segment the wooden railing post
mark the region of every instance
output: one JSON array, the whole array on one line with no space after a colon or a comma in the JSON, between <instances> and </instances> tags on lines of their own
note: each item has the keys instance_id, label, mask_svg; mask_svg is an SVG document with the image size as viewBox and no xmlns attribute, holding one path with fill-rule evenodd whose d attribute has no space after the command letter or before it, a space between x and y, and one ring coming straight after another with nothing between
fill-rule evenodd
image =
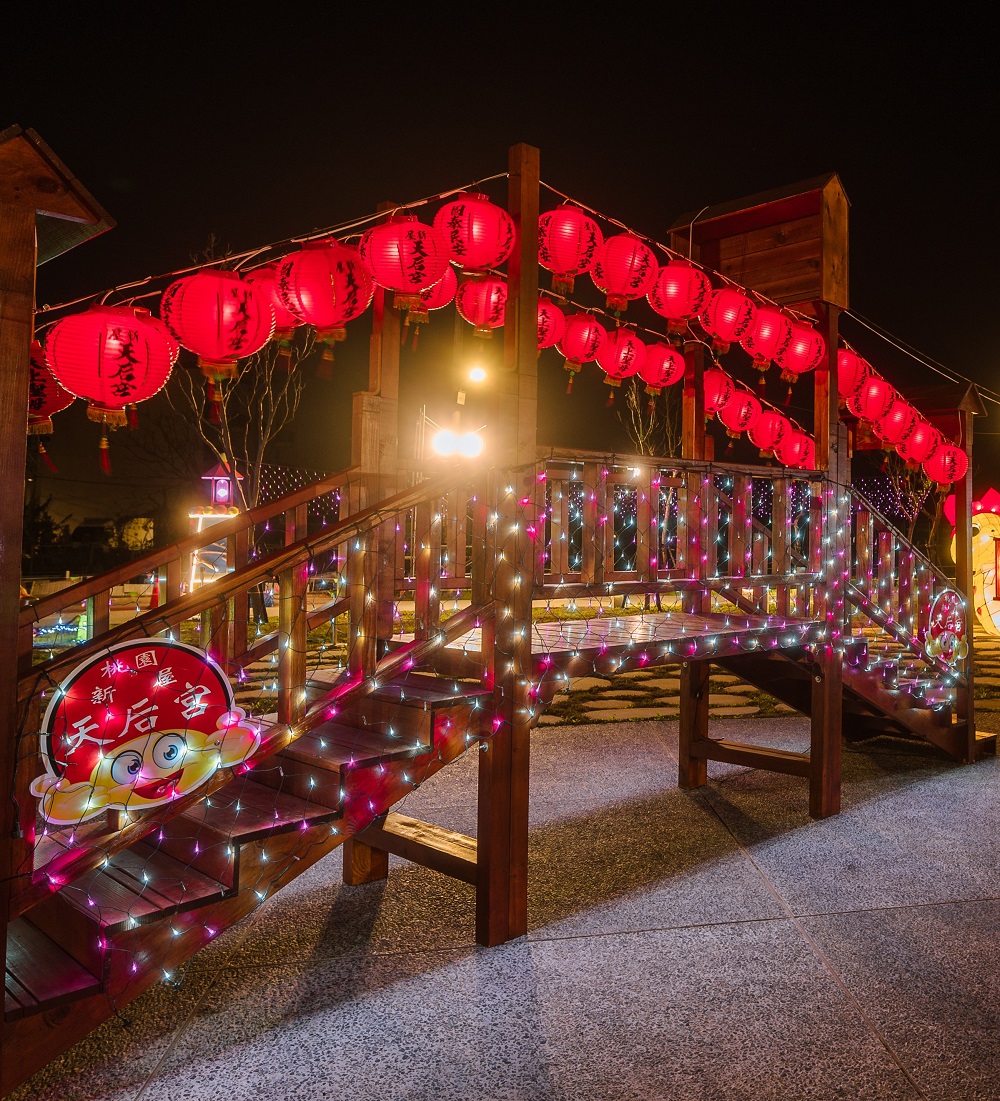
<instances>
[{"instance_id":1,"label":"wooden railing post","mask_svg":"<svg viewBox=\"0 0 1000 1101\"><path fill-rule=\"evenodd\" d=\"M277 710L279 723L297 722L305 712L306 703L305 690L306 673L308 562L302 560L279 574L278 620L278 693ZM308 505L304 502L285 512L285 545L291 545L307 535Z\"/></svg>"},{"instance_id":2,"label":"wooden railing post","mask_svg":"<svg viewBox=\"0 0 1000 1101\"><path fill-rule=\"evenodd\" d=\"M601 520L607 516L607 478L604 466L594 462L585 462L583 470L584 493L582 507L583 534L581 552L581 580L584 584L599 585L604 582L605 551L608 523Z\"/></svg>"},{"instance_id":3,"label":"wooden railing post","mask_svg":"<svg viewBox=\"0 0 1000 1101\"><path fill-rule=\"evenodd\" d=\"M233 595L230 602L228 656L231 661L238 661L247 650L248 638L250 603L249 593L244 589L239 589ZM248 526L228 537L227 542L227 568L230 573L244 568L249 560L249 540L250 530Z\"/></svg>"},{"instance_id":4,"label":"wooden railing post","mask_svg":"<svg viewBox=\"0 0 1000 1101\"><path fill-rule=\"evenodd\" d=\"M348 667L352 677L367 677L374 673L376 660L377 624L377 609L373 584L376 576L375 549L375 533L370 530L350 540L347 563L349 610L349 640Z\"/></svg>"},{"instance_id":5,"label":"wooden railing post","mask_svg":"<svg viewBox=\"0 0 1000 1101\"><path fill-rule=\"evenodd\" d=\"M795 570L792 558L791 529L791 499L789 479L778 472L773 485L771 520L771 572L775 574L789 575ZM778 585L775 600L775 614L779 616L788 616L790 608L790 590L793 583L789 580Z\"/></svg>"},{"instance_id":6,"label":"wooden railing post","mask_svg":"<svg viewBox=\"0 0 1000 1101\"><path fill-rule=\"evenodd\" d=\"M110 624L110 590L105 589L93 594L88 598L86 604L87 626L87 638L91 639L99 637L108 631Z\"/></svg>"},{"instance_id":7,"label":"wooden railing post","mask_svg":"<svg viewBox=\"0 0 1000 1101\"><path fill-rule=\"evenodd\" d=\"M428 639L440 626L440 612L441 542L442 519L438 501L427 501L418 505L415 510L414 540L415 582L415 638Z\"/></svg>"}]
</instances>

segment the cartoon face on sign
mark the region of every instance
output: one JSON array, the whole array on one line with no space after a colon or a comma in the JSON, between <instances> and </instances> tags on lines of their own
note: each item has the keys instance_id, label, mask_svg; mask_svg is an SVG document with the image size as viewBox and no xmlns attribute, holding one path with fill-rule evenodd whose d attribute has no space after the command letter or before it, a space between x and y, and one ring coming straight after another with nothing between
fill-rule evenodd
<instances>
[{"instance_id":1,"label":"cartoon face on sign","mask_svg":"<svg viewBox=\"0 0 1000 1101\"><path fill-rule=\"evenodd\" d=\"M931 606L924 643L927 653L950 665L958 662L968 655L968 645L965 639L966 630L964 601L956 590L946 589L937 594Z\"/></svg>"},{"instance_id":2,"label":"cartoon face on sign","mask_svg":"<svg viewBox=\"0 0 1000 1101\"><path fill-rule=\"evenodd\" d=\"M219 667L204 652L185 644L156 639L119 643L77 667L61 685L45 714L42 729L42 753L45 771L32 782L31 791L41 802L41 813L48 822L59 825L79 824L109 809L141 810L156 806L193 791L219 769L245 761L259 747L260 733L235 705L231 685Z\"/></svg>"}]
</instances>

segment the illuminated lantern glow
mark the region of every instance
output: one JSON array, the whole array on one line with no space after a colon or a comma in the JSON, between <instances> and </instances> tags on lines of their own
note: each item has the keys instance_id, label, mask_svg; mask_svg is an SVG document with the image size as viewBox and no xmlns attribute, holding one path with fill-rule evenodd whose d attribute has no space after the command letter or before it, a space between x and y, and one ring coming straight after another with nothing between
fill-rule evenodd
<instances>
[{"instance_id":1,"label":"illuminated lantern glow","mask_svg":"<svg viewBox=\"0 0 1000 1101\"><path fill-rule=\"evenodd\" d=\"M561 340L566 328L566 317L562 310L547 296L541 296L538 301L537 316L537 346L539 350L555 346Z\"/></svg>"},{"instance_id":2,"label":"illuminated lantern glow","mask_svg":"<svg viewBox=\"0 0 1000 1101\"><path fill-rule=\"evenodd\" d=\"M761 458L766 458L771 456L784 437L792 431L791 423L785 416L774 410L764 410L756 422L748 430L748 437L753 445L759 449Z\"/></svg>"},{"instance_id":3,"label":"illuminated lantern glow","mask_svg":"<svg viewBox=\"0 0 1000 1101\"><path fill-rule=\"evenodd\" d=\"M827 350L825 338L812 326L802 321L796 320L791 323L791 336L787 343L776 353L775 360L782 369L781 379L791 384L801 375L816 368L823 360Z\"/></svg>"},{"instance_id":4,"label":"illuminated lantern glow","mask_svg":"<svg viewBox=\"0 0 1000 1101\"><path fill-rule=\"evenodd\" d=\"M654 311L667 319L669 334L681 334L686 331L689 319L698 316L704 308L712 292L711 284L707 275L700 269L693 266L689 261L678 258L660 268L646 299Z\"/></svg>"},{"instance_id":5,"label":"illuminated lantern glow","mask_svg":"<svg viewBox=\"0 0 1000 1101\"><path fill-rule=\"evenodd\" d=\"M731 287L724 287L713 292L700 316L701 324L712 340L712 347L718 354L725 354L733 342L739 341L751 328L756 310L752 301L740 291Z\"/></svg>"},{"instance_id":6,"label":"illuminated lantern glow","mask_svg":"<svg viewBox=\"0 0 1000 1101\"><path fill-rule=\"evenodd\" d=\"M402 310L420 309L420 294L441 281L448 266L448 250L438 228L425 225L412 215L394 215L385 222L371 227L363 234L358 246L358 255L377 285L394 292L394 305Z\"/></svg>"},{"instance_id":7,"label":"illuminated lantern glow","mask_svg":"<svg viewBox=\"0 0 1000 1101\"><path fill-rule=\"evenodd\" d=\"M792 321L777 307L764 305L756 308L751 326L741 339L740 344L753 358L753 365L760 372L759 385L764 386L766 381L764 377L771 362L784 351L792 337Z\"/></svg>"},{"instance_id":8,"label":"illuminated lantern glow","mask_svg":"<svg viewBox=\"0 0 1000 1101\"><path fill-rule=\"evenodd\" d=\"M847 348L839 348L837 357L838 379L838 393L841 399L846 400L873 373L871 365L864 359L852 350Z\"/></svg>"},{"instance_id":9,"label":"illuminated lantern glow","mask_svg":"<svg viewBox=\"0 0 1000 1101\"><path fill-rule=\"evenodd\" d=\"M670 386L682 380L685 373L685 361L683 355L673 347L660 343L646 345L646 357L638 372L646 385L646 392L653 397L658 396L666 386Z\"/></svg>"},{"instance_id":10,"label":"illuminated lantern glow","mask_svg":"<svg viewBox=\"0 0 1000 1101\"><path fill-rule=\"evenodd\" d=\"M774 453L779 462L786 467L810 469L815 460L815 449L814 442L810 436L802 430L792 427L774 447Z\"/></svg>"},{"instance_id":11,"label":"illuminated lantern glow","mask_svg":"<svg viewBox=\"0 0 1000 1101\"><path fill-rule=\"evenodd\" d=\"M950 443L942 442L933 453L923 464L923 469L928 478L941 485L949 484L964 477L968 470L969 462L968 457L963 449Z\"/></svg>"},{"instance_id":12,"label":"illuminated lantern glow","mask_svg":"<svg viewBox=\"0 0 1000 1101\"><path fill-rule=\"evenodd\" d=\"M893 403L888 412L874 424L873 428L875 435L888 445L895 446L911 432L918 418L917 412L906 400L900 399Z\"/></svg>"},{"instance_id":13,"label":"illuminated lantern glow","mask_svg":"<svg viewBox=\"0 0 1000 1101\"><path fill-rule=\"evenodd\" d=\"M430 311L443 308L454 300L458 286L457 276L453 267L447 264L442 278L432 286L420 292L417 305L409 308L406 313L404 324L417 327L428 322Z\"/></svg>"},{"instance_id":14,"label":"illuminated lantern glow","mask_svg":"<svg viewBox=\"0 0 1000 1101\"><path fill-rule=\"evenodd\" d=\"M897 454L913 468L917 468L932 457L942 442L941 432L922 418L918 418L907 435L902 438L896 445Z\"/></svg>"},{"instance_id":15,"label":"illuminated lantern glow","mask_svg":"<svg viewBox=\"0 0 1000 1101\"><path fill-rule=\"evenodd\" d=\"M750 392L741 388L737 388L731 397L718 411L718 418L726 428L728 436L734 439L739 437L741 433L753 427L762 414L762 407L760 401Z\"/></svg>"},{"instance_id":16,"label":"illuminated lantern glow","mask_svg":"<svg viewBox=\"0 0 1000 1101\"><path fill-rule=\"evenodd\" d=\"M266 296L236 272L206 269L174 281L163 293L160 306L162 320L179 343L198 357L198 366L209 380L235 377L238 360L253 355L271 339L275 323L274 313Z\"/></svg>"},{"instance_id":17,"label":"illuminated lantern glow","mask_svg":"<svg viewBox=\"0 0 1000 1101\"><path fill-rule=\"evenodd\" d=\"M593 315L581 312L567 318L565 332L556 346L565 359L564 368L569 374L567 393L571 392L574 379L584 363L596 360L598 354L607 336L607 331Z\"/></svg>"},{"instance_id":18,"label":"illuminated lantern glow","mask_svg":"<svg viewBox=\"0 0 1000 1101\"><path fill-rule=\"evenodd\" d=\"M442 240L447 258L467 274L483 273L502 264L509 257L515 242L514 223L507 211L490 201L485 194L468 193L457 196L439 209L434 218L434 228Z\"/></svg>"},{"instance_id":19,"label":"illuminated lantern glow","mask_svg":"<svg viewBox=\"0 0 1000 1101\"><path fill-rule=\"evenodd\" d=\"M590 274L594 285L606 295L606 307L617 314L625 311L629 301L645 297L650 291L659 269L653 250L634 234L624 233L607 238L602 246L598 248Z\"/></svg>"},{"instance_id":20,"label":"illuminated lantern glow","mask_svg":"<svg viewBox=\"0 0 1000 1101\"><path fill-rule=\"evenodd\" d=\"M865 378L863 382L847 399L847 407L852 414L860 419L873 423L885 417L898 397L897 392L888 382L879 376L872 374Z\"/></svg>"},{"instance_id":21,"label":"illuminated lantern glow","mask_svg":"<svg viewBox=\"0 0 1000 1101\"><path fill-rule=\"evenodd\" d=\"M605 381L612 389L609 394L608 405L613 404L614 389L620 387L623 380L636 374L641 370L646 358L646 345L631 329L619 328L608 334L598 353L597 362L605 375Z\"/></svg>"},{"instance_id":22,"label":"illuminated lantern glow","mask_svg":"<svg viewBox=\"0 0 1000 1101\"><path fill-rule=\"evenodd\" d=\"M331 344L346 339L346 324L360 316L369 306L373 298L375 284L357 249L329 238L304 243L300 252L290 254L279 261L276 285L280 299L288 309L305 323L315 327L317 340L325 346L324 358L332 359Z\"/></svg>"},{"instance_id":23,"label":"illuminated lantern glow","mask_svg":"<svg viewBox=\"0 0 1000 1101\"><path fill-rule=\"evenodd\" d=\"M474 334L485 339L492 338L492 330L504 325L507 296L507 286L503 280L493 277L482 279L464 281L459 285L455 300L457 312L474 327Z\"/></svg>"},{"instance_id":24,"label":"illuminated lantern glow","mask_svg":"<svg viewBox=\"0 0 1000 1101\"><path fill-rule=\"evenodd\" d=\"M559 295L566 295L572 292L576 275L582 274L591 270L598 250L605 240L596 222L578 207L570 204L564 204L539 216L539 265L552 273L552 290Z\"/></svg>"},{"instance_id":25,"label":"illuminated lantern glow","mask_svg":"<svg viewBox=\"0 0 1000 1101\"><path fill-rule=\"evenodd\" d=\"M714 367L706 370L703 375L703 387L705 415L707 420L714 415L732 398L735 388L733 381L729 375L720 368Z\"/></svg>"},{"instance_id":26,"label":"illuminated lantern glow","mask_svg":"<svg viewBox=\"0 0 1000 1101\"><path fill-rule=\"evenodd\" d=\"M260 268L247 272L243 278L263 295L270 304L274 313L275 324L272 339L283 345L289 342L296 328L302 325L302 321L286 307L279 297L275 283L278 265L276 261Z\"/></svg>"},{"instance_id":27,"label":"illuminated lantern glow","mask_svg":"<svg viewBox=\"0 0 1000 1101\"><path fill-rule=\"evenodd\" d=\"M75 396L61 385L49 370L41 343L36 340L31 343L29 361L30 376L29 385L27 431L28 435L47 435L53 432L52 416L65 409L74 402Z\"/></svg>"}]
</instances>

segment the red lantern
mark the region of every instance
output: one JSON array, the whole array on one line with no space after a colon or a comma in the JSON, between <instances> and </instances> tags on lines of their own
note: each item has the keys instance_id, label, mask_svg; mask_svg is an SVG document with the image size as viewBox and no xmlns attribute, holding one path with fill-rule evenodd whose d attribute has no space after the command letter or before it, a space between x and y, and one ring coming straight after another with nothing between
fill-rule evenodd
<instances>
[{"instance_id":1,"label":"red lantern","mask_svg":"<svg viewBox=\"0 0 1000 1101\"><path fill-rule=\"evenodd\" d=\"M647 346L645 359L639 370L639 374L646 384L646 392L653 397L658 396L664 388L682 380L685 373L685 361L683 355L674 348L665 344L657 343Z\"/></svg>"},{"instance_id":2,"label":"red lantern","mask_svg":"<svg viewBox=\"0 0 1000 1101\"><path fill-rule=\"evenodd\" d=\"M712 339L712 348L721 355L728 351L731 343L740 340L750 329L754 319L755 307L749 298L739 290L731 287L724 287L712 293L701 315L702 326Z\"/></svg>"},{"instance_id":3,"label":"red lantern","mask_svg":"<svg viewBox=\"0 0 1000 1101\"><path fill-rule=\"evenodd\" d=\"M460 284L455 298L457 312L474 327L474 334L483 338L492 338L492 330L504 324L507 295L507 286L503 280L493 277L480 280L466 280Z\"/></svg>"},{"instance_id":4,"label":"red lantern","mask_svg":"<svg viewBox=\"0 0 1000 1101\"><path fill-rule=\"evenodd\" d=\"M563 295L572 293L575 276L591 270L598 249L603 243L603 236L596 222L578 207L568 204L564 204L539 216L539 264L553 274L552 287L556 294Z\"/></svg>"},{"instance_id":5,"label":"red lantern","mask_svg":"<svg viewBox=\"0 0 1000 1101\"><path fill-rule=\"evenodd\" d=\"M631 329L619 328L609 334L598 353L597 358L598 365L605 373L605 380L611 388L618 388L623 380L636 374L642 369L646 356L646 345ZM609 394L608 405L613 403L614 389Z\"/></svg>"},{"instance_id":6,"label":"red lantern","mask_svg":"<svg viewBox=\"0 0 1000 1101\"><path fill-rule=\"evenodd\" d=\"M180 344L197 355L199 367L209 380L234 377L237 361L258 352L273 335L275 322L274 313L266 296L235 272L205 269L175 281L162 294L160 310L163 321Z\"/></svg>"},{"instance_id":7,"label":"red lantern","mask_svg":"<svg viewBox=\"0 0 1000 1101\"><path fill-rule=\"evenodd\" d=\"M774 449L775 456L784 466L805 469L811 468L815 458L815 449L814 442L808 434L798 428L792 428L790 432L786 432L782 439L778 442Z\"/></svg>"},{"instance_id":8,"label":"red lantern","mask_svg":"<svg viewBox=\"0 0 1000 1101\"><path fill-rule=\"evenodd\" d=\"M879 420L888 413L898 396L893 387L878 375L871 374L863 382L847 399L847 407L854 416L873 423Z\"/></svg>"},{"instance_id":9,"label":"red lantern","mask_svg":"<svg viewBox=\"0 0 1000 1101\"><path fill-rule=\"evenodd\" d=\"M583 363L595 360L607 336L607 332L592 314L578 313L567 318L565 331L562 338L557 344L558 350L565 358L564 368L570 375L566 393L571 392L575 374L579 372Z\"/></svg>"},{"instance_id":10,"label":"red lantern","mask_svg":"<svg viewBox=\"0 0 1000 1101\"><path fill-rule=\"evenodd\" d=\"M280 349L279 360L284 362L285 366L290 368L291 364L290 348L294 330L303 323L290 311L285 306L278 295L275 283L278 264L274 262L246 273L245 280L262 294L270 304L274 314L275 326L272 338Z\"/></svg>"},{"instance_id":11,"label":"red lantern","mask_svg":"<svg viewBox=\"0 0 1000 1101\"><path fill-rule=\"evenodd\" d=\"M548 296L541 296L538 301L537 314L537 346L539 350L555 346L563 336L566 326L565 314Z\"/></svg>"},{"instance_id":12,"label":"red lantern","mask_svg":"<svg viewBox=\"0 0 1000 1101\"><path fill-rule=\"evenodd\" d=\"M752 444L759 449L761 458L766 458L772 455L783 438L792 431L791 423L786 417L774 410L764 410L758 420L748 430L748 436Z\"/></svg>"},{"instance_id":13,"label":"red lantern","mask_svg":"<svg viewBox=\"0 0 1000 1101\"><path fill-rule=\"evenodd\" d=\"M624 311L629 301L641 298L648 294L656 278L658 267L653 250L639 238L629 232L608 238L597 251L591 272L592 281L606 296L606 307L617 313Z\"/></svg>"},{"instance_id":14,"label":"red lantern","mask_svg":"<svg viewBox=\"0 0 1000 1101\"><path fill-rule=\"evenodd\" d=\"M963 449L949 443L941 443L930 458L923 463L924 472L931 480L943 485L952 483L964 477L968 469L969 463L968 457Z\"/></svg>"},{"instance_id":15,"label":"red lantern","mask_svg":"<svg viewBox=\"0 0 1000 1101\"><path fill-rule=\"evenodd\" d=\"M762 414L762 407L760 401L749 391L737 388L732 396L718 411L718 418L726 428L728 436L735 439L743 432L753 427Z\"/></svg>"},{"instance_id":16,"label":"red lantern","mask_svg":"<svg viewBox=\"0 0 1000 1101\"><path fill-rule=\"evenodd\" d=\"M837 360L838 372L838 393L841 398L846 400L872 373L871 365L854 351L848 348L839 348Z\"/></svg>"},{"instance_id":17,"label":"red lantern","mask_svg":"<svg viewBox=\"0 0 1000 1101\"><path fill-rule=\"evenodd\" d=\"M444 243L447 257L466 273L482 273L498 266L506 260L512 251L515 240L514 224L507 211L490 201L487 196L477 193L468 193L460 195L440 208L434 218L434 226Z\"/></svg>"},{"instance_id":18,"label":"red lantern","mask_svg":"<svg viewBox=\"0 0 1000 1101\"><path fill-rule=\"evenodd\" d=\"M917 418L910 432L898 442L896 448L897 454L914 468L929 460L934 454L943 441L939 430L921 418Z\"/></svg>"},{"instance_id":19,"label":"red lantern","mask_svg":"<svg viewBox=\"0 0 1000 1101\"><path fill-rule=\"evenodd\" d=\"M647 297L650 306L668 321L668 332L675 334L685 333L689 319L698 315L704 307L711 293L711 284L704 272L683 259L674 259L659 270Z\"/></svg>"},{"instance_id":20,"label":"red lantern","mask_svg":"<svg viewBox=\"0 0 1000 1101\"><path fill-rule=\"evenodd\" d=\"M756 308L751 326L741 340L741 345L753 358L753 364L760 373L759 386L765 386L765 374L771 361L784 351L792 336L792 322L778 307L764 305Z\"/></svg>"},{"instance_id":21,"label":"red lantern","mask_svg":"<svg viewBox=\"0 0 1000 1101\"><path fill-rule=\"evenodd\" d=\"M874 434L888 445L896 445L910 433L918 417L917 411L908 403L902 399L895 402L884 416L874 424Z\"/></svg>"},{"instance_id":22,"label":"red lantern","mask_svg":"<svg viewBox=\"0 0 1000 1101\"><path fill-rule=\"evenodd\" d=\"M792 322L790 339L777 353L775 357L777 363L782 369L781 379L791 384L802 374L814 369L822 362L826 353L826 340L813 326L799 320Z\"/></svg>"},{"instance_id":23,"label":"red lantern","mask_svg":"<svg viewBox=\"0 0 1000 1101\"><path fill-rule=\"evenodd\" d=\"M63 388L48 368L41 343L36 340L31 343L29 360L30 370L27 430L28 435L44 435L53 433L52 415L65 409L75 400L75 396L67 390Z\"/></svg>"},{"instance_id":24,"label":"red lantern","mask_svg":"<svg viewBox=\"0 0 1000 1101\"><path fill-rule=\"evenodd\" d=\"M453 267L447 264L442 278L432 286L420 292L418 296L418 305L409 307L406 314L404 325L412 325L416 329L420 325L429 322L429 311L443 308L454 300L458 285L457 276ZM413 339L416 341L416 330Z\"/></svg>"},{"instance_id":25,"label":"red lantern","mask_svg":"<svg viewBox=\"0 0 1000 1101\"><path fill-rule=\"evenodd\" d=\"M735 389L733 381L727 373L720 368L714 367L704 371L703 380L704 405L706 419L716 414L732 397Z\"/></svg>"},{"instance_id":26,"label":"red lantern","mask_svg":"<svg viewBox=\"0 0 1000 1101\"><path fill-rule=\"evenodd\" d=\"M346 339L345 325L362 314L372 301L375 284L357 249L330 238L304 243L302 249L283 258L279 263L276 285L280 299L288 309L304 322L313 326L318 340L326 346L325 358L332 358L331 344Z\"/></svg>"},{"instance_id":27,"label":"red lantern","mask_svg":"<svg viewBox=\"0 0 1000 1101\"><path fill-rule=\"evenodd\" d=\"M401 310L420 309L420 294L432 287L442 279L448 266L448 256L445 242L437 229L423 224L413 215L393 215L388 221L371 227L362 235L358 248L359 257L377 285L395 292L394 305Z\"/></svg>"}]
</instances>

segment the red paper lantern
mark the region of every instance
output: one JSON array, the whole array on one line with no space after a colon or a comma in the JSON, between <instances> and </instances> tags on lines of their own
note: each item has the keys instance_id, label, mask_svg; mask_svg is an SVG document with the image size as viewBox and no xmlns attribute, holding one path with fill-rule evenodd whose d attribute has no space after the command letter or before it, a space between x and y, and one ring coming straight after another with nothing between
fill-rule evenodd
<instances>
[{"instance_id":1,"label":"red paper lantern","mask_svg":"<svg viewBox=\"0 0 1000 1101\"><path fill-rule=\"evenodd\" d=\"M87 416L92 420L112 425L123 425L127 422L126 407L150 398L161 389L168 379L179 352L177 343L165 325L147 310L139 307L94 305L81 313L63 318L47 331L44 341L45 359L52 374L66 390L88 402ZM236 276L236 284L244 286Z\"/></svg>"},{"instance_id":2,"label":"red paper lantern","mask_svg":"<svg viewBox=\"0 0 1000 1101\"><path fill-rule=\"evenodd\" d=\"M605 374L605 381L610 387L619 388L623 380L636 374L642 369L646 356L646 345L631 329L619 328L609 333L597 355L597 363ZM613 402L614 388L607 401L610 406Z\"/></svg>"},{"instance_id":3,"label":"red paper lantern","mask_svg":"<svg viewBox=\"0 0 1000 1101\"><path fill-rule=\"evenodd\" d=\"M428 322L430 311L443 308L454 300L458 286L457 276L453 267L448 263L441 278L432 286L420 292L417 297L418 305L410 307L407 311L404 323L415 327Z\"/></svg>"},{"instance_id":4,"label":"red paper lantern","mask_svg":"<svg viewBox=\"0 0 1000 1101\"><path fill-rule=\"evenodd\" d=\"M290 351L294 330L303 323L290 311L285 306L278 295L275 283L278 265L276 261L262 267L246 273L245 280L257 289L269 302L274 313L275 326L272 338L276 343L279 349L278 361L290 369L292 363Z\"/></svg>"},{"instance_id":5,"label":"red paper lantern","mask_svg":"<svg viewBox=\"0 0 1000 1101\"><path fill-rule=\"evenodd\" d=\"M721 355L727 352L732 343L741 339L750 329L754 318L755 308L751 300L739 290L731 287L724 287L713 292L701 314L702 326L712 339L712 348Z\"/></svg>"},{"instance_id":6,"label":"red paper lantern","mask_svg":"<svg viewBox=\"0 0 1000 1101\"><path fill-rule=\"evenodd\" d=\"M541 296L538 301L537 314L537 346L539 350L555 346L563 336L566 326L566 317L560 308L547 296Z\"/></svg>"},{"instance_id":7,"label":"red paper lantern","mask_svg":"<svg viewBox=\"0 0 1000 1101\"><path fill-rule=\"evenodd\" d=\"M625 311L628 301L646 297L656 278L658 267L653 250L639 238L629 233L624 233L609 238L598 248L590 274L595 286L605 294L607 308L617 313Z\"/></svg>"},{"instance_id":8,"label":"red paper lantern","mask_svg":"<svg viewBox=\"0 0 1000 1101\"><path fill-rule=\"evenodd\" d=\"M598 249L603 243L603 235L596 222L577 206L564 204L539 216L539 264L553 274L552 287L556 294L565 295L573 291L575 276L591 270Z\"/></svg>"},{"instance_id":9,"label":"red paper lantern","mask_svg":"<svg viewBox=\"0 0 1000 1101\"><path fill-rule=\"evenodd\" d=\"M792 384L800 375L816 368L823 360L827 350L825 338L812 326L805 322L797 320L791 323L791 335L789 340L777 353L775 357L777 363L782 369L781 379Z\"/></svg>"},{"instance_id":10,"label":"red paper lantern","mask_svg":"<svg viewBox=\"0 0 1000 1101\"><path fill-rule=\"evenodd\" d=\"M766 458L773 454L775 449L786 435L792 431L791 423L786 417L774 410L764 410L757 421L748 430L748 437L753 445L759 449L761 458Z\"/></svg>"},{"instance_id":11,"label":"red paper lantern","mask_svg":"<svg viewBox=\"0 0 1000 1101\"><path fill-rule=\"evenodd\" d=\"M69 406L75 400L75 396L63 387L49 370L41 343L36 340L30 346L29 364L30 368L27 429L28 435L44 435L53 433L51 417Z\"/></svg>"},{"instance_id":12,"label":"red paper lantern","mask_svg":"<svg viewBox=\"0 0 1000 1101\"><path fill-rule=\"evenodd\" d=\"M475 335L484 338L492 338L492 330L504 324L507 295L507 286L503 280L493 277L479 280L466 280L459 285L455 300L458 313L473 326Z\"/></svg>"},{"instance_id":13,"label":"red paper lantern","mask_svg":"<svg viewBox=\"0 0 1000 1101\"><path fill-rule=\"evenodd\" d=\"M575 375L580 371L583 363L595 360L607 336L607 332L593 315L581 312L567 318L565 332L556 347L565 358L564 368L570 375L566 393L571 392Z\"/></svg>"},{"instance_id":14,"label":"red paper lantern","mask_svg":"<svg viewBox=\"0 0 1000 1101\"><path fill-rule=\"evenodd\" d=\"M662 343L647 345L645 359L639 370L639 375L646 384L646 392L653 397L658 396L664 388L683 380L685 372L685 361L683 355L673 347Z\"/></svg>"},{"instance_id":15,"label":"red paper lantern","mask_svg":"<svg viewBox=\"0 0 1000 1101\"><path fill-rule=\"evenodd\" d=\"M896 453L913 467L917 467L932 457L943 441L939 430L921 418L918 418L907 435L896 444Z\"/></svg>"},{"instance_id":16,"label":"red paper lantern","mask_svg":"<svg viewBox=\"0 0 1000 1101\"><path fill-rule=\"evenodd\" d=\"M718 411L718 418L726 428L728 437L737 438L743 432L753 427L762 414L762 407L760 401L749 391L737 388L731 397Z\"/></svg>"},{"instance_id":17,"label":"red paper lantern","mask_svg":"<svg viewBox=\"0 0 1000 1101\"><path fill-rule=\"evenodd\" d=\"M441 280L448 265L448 250L438 228L425 225L412 215L393 215L388 221L371 227L362 235L358 248L359 257L376 284L395 293L393 305L402 310L419 309L421 292L428 290Z\"/></svg>"},{"instance_id":18,"label":"red paper lantern","mask_svg":"<svg viewBox=\"0 0 1000 1101\"><path fill-rule=\"evenodd\" d=\"M924 472L931 480L941 484L949 484L964 477L968 469L969 463L968 457L963 449L949 443L941 443L930 458L923 463Z\"/></svg>"},{"instance_id":19,"label":"red paper lantern","mask_svg":"<svg viewBox=\"0 0 1000 1101\"><path fill-rule=\"evenodd\" d=\"M205 269L173 282L163 293L160 306L162 320L179 343L198 356L198 365L209 380L235 376L238 360L252 355L261 349L273 335L275 322L274 313L266 296L235 272Z\"/></svg>"},{"instance_id":20,"label":"red paper lantern","mask_svg":"<svg viewBox=\"0 0 1000 1101\"><path fill-rule=\"evenodd\" d=\"M854 416L873 423L879 420L888 413L898 396L894 388L880 376L871 374L863 382L847 399L847 407Z\"/></svg>"},{"instance_id":21,"label":"red paper lantern","mask_svg":"<svg viewBox=\"0 0 1000 1101\"><path fill-rule=\"evenodd\" d=\"M668 321L668 332L677 334L686 332L688 320L702 311L712 291L710 281L703 271L691 265L689 261L682 259L674 259L659 270L647 297L650 306Z\"/></svg>"},{"instance_id":22,"label":"red paper lantern","mask_svg":"<svg viewBox=\"0 0 1000 1101\"><path fill-rule=\"evenodd\" d=\"M815 447L814 442L808 434L798 428L792 428L790 432L786 432L782 439L775 446L774 453L779 462L788 467L807 469L811 468L815 460Z\"/></svg>"},{"instance_id":23,"label":"red paper lantern","mask_svg":"<svg viewBox=\"0 0 1000 1101\"><path fill-rule=\"evenodd\" d=\"M871 365L864 359L852 350L848 348L839 348L837 360L838 372L838 393L841 398L846 400L872 373Z\"/></svg>"},{"instance_id":24,"label":"red paper lantern","mask_svg":"<svg viewBox=\"0 0 1000 1101\"><path fill-rule=\"evenodd\" d=\"M762 387L765 383L764 376L771 362L787 347L792 335L792 322L778 307L765 305L756 307L751 326L741 339L740 344L753 358L753 364L760 373L759 383Z\"/></svg>"},{"instance_id":25,"label":"red paper lantern","mask_svg":"<svg viewBox=\"0 0 1000 1101\"><path fill-rule=\"evenodd\" d=\"M326 346L325 354L329 359L331 343L346 339L345 325L362 314L372 301L375 284L357 249L330 238L304 243L300 251L284 257L279 263L276 285L280 299L288 309L303 321L316 329L317 340Z\"/></svg>"},{"instance_id":26,"label":"red paper lantern","mask_svg":"<svg viewBox=\"0 0 1000 1101\"><path fill-rule=\"evenodd\" d=\"M888 412L874 424L874 434L888 445L896 445L909 434L918 418L918 413L911 405L901 398L893 403Z\"/></svg>"},{"instance_id":27,"label":"red paper lantern","mask_svg":"<svg viewBox=\"0 0 1000 1101\"><path fill-rule=\"evenodd\" d=\"M481 273L497 267L507 259L514 247L515 233L513 221L507 211L490 201L485 194L467 193L458 196L440 208L434 218L434 227L444 243L447 257L466 273Z\"/></svg>"},{"instance_id":28,"label":"red paper lantern","mask_svg":"<svg viewBox=\"0 0 1000 1101\"><path fill-rule=\"evenodd\" d=\"M717 413L730 399L733 395L735 388L733 381L727 373L720 368L714 367L706 370L703 375L704 406L706 419Z\"/></svg>"}]
</instances>

